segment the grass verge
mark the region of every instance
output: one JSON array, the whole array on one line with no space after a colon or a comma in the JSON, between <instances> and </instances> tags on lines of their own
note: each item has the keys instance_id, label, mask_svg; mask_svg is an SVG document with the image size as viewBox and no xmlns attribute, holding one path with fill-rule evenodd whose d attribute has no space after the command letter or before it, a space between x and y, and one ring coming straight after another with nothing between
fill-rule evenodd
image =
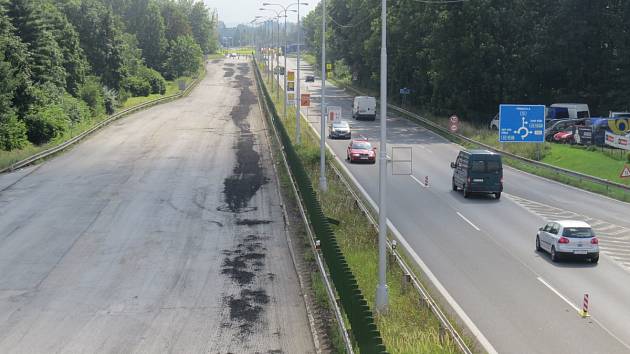
<instances>
[{"instance_id":1,"label":"grass verge","mask_svg":"<svg viewBox=\"0 0 630 354\"><path fill-rule=\"evenodd\" d=\"M392 353L457 353L457 349L448 337L444 338L440 336L439 322L427 307L422 306L419 294L413 290L404 291L401 286L402 270L393 263L388 269L390 305L388 313L377 316L376 322L388 351ZM332 225L339 244L366 298L370 307L374 308L377 280L377 233L360 209L347 207L355 204L354 196L346 189L344 183L328 168L328 191L324 193L317 190L324 212L328 217L339 221L338 225ZM319 140L306 124L301 125L302 143L297 150L312 181L319 180ZM292 106L287 113L288 119L282 122L294 140L295 124L295 111ZM278 111L282 117L282 103L275 101ZM275 89L270 96L275 100L276 94ZM328 164L333 159L329 155Z\"/></svg>"}]
</instances>

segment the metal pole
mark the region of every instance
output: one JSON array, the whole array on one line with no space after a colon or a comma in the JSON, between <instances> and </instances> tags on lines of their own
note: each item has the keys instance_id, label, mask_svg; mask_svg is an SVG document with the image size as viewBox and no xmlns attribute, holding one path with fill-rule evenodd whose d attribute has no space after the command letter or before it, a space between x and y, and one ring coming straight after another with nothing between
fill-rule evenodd
<instances>
[{"instance_id":1,"label":"metal pole","mask_svg":"<svg viewBox=\"0 0 630 354\"><path fill-rule=\"evenodd\" d=\"M320 108L321 112L320 125L320 173L319 184L320 190L325 192L327 189L327 185L325 163L325 148L326 126L326 114L325 95L326 73L325 48L326 22L326 1L322 0L322 67L321 90L321 103Z\"/></svg>"},{"instance_id":2,"label":"metal pole","mask_svg":"<svg viewBox=\"0 0 630 354\"><path fill-rule=\"evenodd\" d=\"M284 118L286 122L287 116L287 98L288 94L287 79L287 39L286 30L287 22L287 11L285 8L285 14L284 12L285 17L284 22L284 51L283 55L284 59L284 101L283 108Z\"/></svg>"},{"instance_id":3,"label":"metal pole","mask_svg":"<svg viewBox=\"0 0 630 354\"><path fill-rule=\"evenodd\" d=\"M297 22L297 32L298 30L297 39L297 59L296 82L296 130L295 137L296 145L300 145L300 120L301 102L300 79L300 30L301 32L300 23L300 3L298 3Z\"/></svg>"},{"instance_id":4,"label":"metal pole","mask_svg":"<svg viewBox=\"0 0 630 354\"><path fill-rule=\"evenodd\" d=\"M376 293L376 312L383 313L387 311L388 301L388 289L386 281L386 256L387 227L386 204L387 160L387 140L386 128L387 108L387 62L386 39L386 0L382 0L381 19L382 23L381 44L380 92L380 135L379 174L379 277L379 282Z\"/></svg>"},{"instance_id":5,"label":"metal pole","mask_svg":"<svg viewBox=\"0 0 630 354\"><path fill-rule=\"evenodd\" d=\"M276 18L277 26L277 39L276 46L279 52L280 46L280 33L279 14ZM277 84L276 99L279 103L279 95L280 91L279 82L280 84L279 77L279 70L278 68L276 75ZM276 67L279 67L279 53L276 53Z\"/></svg>"}]
</instances>

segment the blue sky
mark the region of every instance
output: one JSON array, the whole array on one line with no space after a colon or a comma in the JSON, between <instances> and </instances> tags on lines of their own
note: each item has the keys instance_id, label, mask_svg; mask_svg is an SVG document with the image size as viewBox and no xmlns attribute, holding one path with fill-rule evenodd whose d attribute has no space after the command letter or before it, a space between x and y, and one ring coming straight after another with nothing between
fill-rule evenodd
<instances>
[{"instance_id":1,"label":"blue sky","mask_svg":"<svg viewBox=\"0 0 630 354\"><path fill-rule=\"evenodd\" d=\"M240 23L248 23L255 18L255 16L267 13L271 15L271 11L258 11L263 2L278 3L286 6L286 5L297 2L297 0L288 1L282 0L204 0L204 3L210 8L214 8L218 11L219 20L224 22L229 28ZM306 15L309 12L318 4L320 0L300 0L309 4L306 6L302 6L300 11L302 16ZM296 14L289 15L288 21L292 22L296 22ZM270 8L280 9L280 7L275 6ZM297 8L295 6L291 8Z\"/></svg>"}]
</instances>

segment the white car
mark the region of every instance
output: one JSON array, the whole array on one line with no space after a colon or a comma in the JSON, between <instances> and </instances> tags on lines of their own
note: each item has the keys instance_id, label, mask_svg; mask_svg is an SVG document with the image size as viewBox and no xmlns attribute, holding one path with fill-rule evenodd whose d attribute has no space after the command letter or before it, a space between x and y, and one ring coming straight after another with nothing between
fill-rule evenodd
<instances>
[{"instance_id":1,"label":"white car","mask_svg":"<svg viewBox=\"0 0 630 354\"><path fill-rule=\"evenodd\" d=\"M561 256L572 257L577 257L585 259L589 259L592 263L597 263L599 259L599 242L590 225L583 221L569 220L551 221L539 229L536 239L536 250L540 251L544 250L550 253L552 262L556 262Z\"/></svg>"},{"instance_id":2,"label":"white car","mask_svg":"<svg viewBox=\"0 0 630 354\"><path fill-rule=\"evenodd\" d=\"M492 130L498 130L499 128L499 114L497 113L490 122L489 127Z\"/></svg>"}]
</instances>

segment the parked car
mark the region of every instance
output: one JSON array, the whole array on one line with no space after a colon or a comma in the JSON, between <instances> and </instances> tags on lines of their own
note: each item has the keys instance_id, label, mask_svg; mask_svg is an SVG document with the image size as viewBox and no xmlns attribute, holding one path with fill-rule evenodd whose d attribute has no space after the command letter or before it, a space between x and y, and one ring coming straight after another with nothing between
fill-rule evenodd
<instances>
[{"instance_id":1,"label":"parked car","mask_svg":"<svg viewBox=\"0 0 630 354\"><path fill-rule=\"evenodd\" d=\"M333 139L338 138L351 139L351 131L350 126L348 122L343 120L335 121L329 124L329 138Z\"/></svg>"},{"instance_id":2,"label":"parked car","mask_svg":"<svg viewBox=\"0 0 630 354\"><path fill-rule=\"evenodd\" d=\"M492 130L498 130L499 128L499 115L498 112L490 122L489 124L489 128Z\"/></svg>"},{"instance_id":3,"label":"parked car","mask_svg":"<svg viewBox=\"0 0 630 354\"><path fill-rule=\"evenodd\" d=\"M503 188L503 175L501 155L487 150L461 150L455 162L451 162L451 166L454 170L452 180L452 191L462 190L466 199L473 193L481 193L494 194L496 199L500 199Z\"/></svg>"},{"instance_id":4,"label":"parked car","mask_svg":"<svg viewBox=\"0 0 630 354\"><path fill-rule=\"evenodd\" d=\"M597 263L599 259L599 241L590 225L583 221L569 220L551 221L538 229L536 240L536 250L549 252L551 256L551 261L556 262L561 257L578 257L588 259L593 263Z\"/></svg>"},{"instance_id":5,"label":"parked car","mask_svg":"<svg viewBox=\"0 0 630 354\"><path fill-rule=\"evenodd\" d=\"M353 118L358 120L364 118L371 120L375 120L376 116L376 98L369 96L358 96L354 98L353 107Z\"/></svg>"},{"instance_id":6,"label":"parked car","mask_svg":"<svg viewBox=\"0 0 630 354\"><path fill-rule=\"evenodd\" d=\"M350 143L347 148L347 159L350 163L357 162L365 162L374 164L376 161L376 148L371 146L371 144L364 137L359 139L353 139Z\"/></svg>"},{"instance_id":7,"label":"parked car","mask_svg":"<svg viewBox=\"0 0 630 354\"><path fill-rule=\"evenodd\" d=\"M313 82L315 81L315 77L312 75L307 75L305 78L305 82Z\"/></svg>"},{"instance_id":8,"label":"parked car","mask_svg":"<svg viewBox=\"0 0 630 354\"><path fill-rule=\"evenodd\" d=\"M630 112L618 112L610 111L609 114L609 118L630 118Z\"/></svg>"},{"instance_id":9,"label":"parked car","mask_svg":"<svg viewBox=\"0 0 630 354\"><path fill-rule=\"evenodd\" d=\"M566 131L560 131L553 135L553 141L559 143L566 143L566 144L570 143L574 143L574 137L573 130L568 130Z\"/></svg>"},{"instance_id":10,"label":"parked car","mask_svg":"<svg viewBox=\"0 0 630 354\"><path fill-rule=\"evenodd\" d=\"M561 119L565 118L570 119L586 118L590 118L590 112L589 108L587 104L573 103L554 103L547 108L546 113L546 119Z\"/></svg>"},{"instance_id":11,"label":"parked car","mask_svg":"<svg viewBox=\"0 0 630 354\"><path fill-rule=\"evenodd\" d=\"M544 134L546 141L552 141L555 134L559 132L564 131L572 130L573 127L577 125L584 125L586 120L587 119L563 119L559 120L552 120L546 123L546 126Z\"/></svg>"}]
</instances>

